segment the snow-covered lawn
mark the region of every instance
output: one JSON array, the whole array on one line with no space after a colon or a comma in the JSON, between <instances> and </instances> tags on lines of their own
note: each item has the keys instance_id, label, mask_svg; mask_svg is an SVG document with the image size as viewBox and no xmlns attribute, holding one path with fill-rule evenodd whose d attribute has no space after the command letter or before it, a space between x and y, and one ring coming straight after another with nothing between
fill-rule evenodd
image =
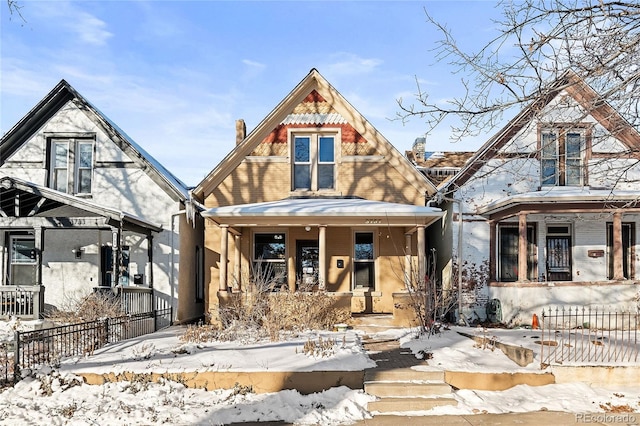
<instances>
[{"instance_id":1,"label":"snow-covered lawn","mask_svg":"<svg viewBox=\"0 0 640 426\"><path fill-rule=\"evenodd\" d=\"M232 389L210 391L186 388L180 383L172 382L150 383L144 380L106 384L98 386L85 385L77 374L85 372L99 373L118 372L274 371L362 370L373 365L361 346L362 332L355 330L344 332L311 332L285 341L247 344L224 342L194 344L182 342L179 338L184 329L173 327L158 333L125 341L103 348L90 357L68 359L56 370L45 368L33 373L13 387L0 392L0 424L71 424L75 425L196 424L224 424L235 422L280 420L298 424L348 424L371 416L366 410L367 402L374 399L359 390L337 387L321 393L306 395L290 390L273 393L255 394L240 385ZM582 383L571 383L534 387L522 385L500 392L461 390L453 393L459 404L455 407L439 407L419 415L520 412L543 410L589 413L629 409L640 412L640 387L621 389L594 388ZM377 338L395 338L419 356L430 352L429 364L448 370L495 372L540 372L537 361L526 367L518 367L499 350L482 349L472 340L461 336L452 329L430 337L417 339L411 329L394 329L370 337ZM489 338L495 335L503 342L535 347L531 330L491 330ZM320 339L336 341L330 355L310 357L301 351L306 342ZM480 329L460 328L468 334L485 333Z\"/></svg>"}]
</instances>

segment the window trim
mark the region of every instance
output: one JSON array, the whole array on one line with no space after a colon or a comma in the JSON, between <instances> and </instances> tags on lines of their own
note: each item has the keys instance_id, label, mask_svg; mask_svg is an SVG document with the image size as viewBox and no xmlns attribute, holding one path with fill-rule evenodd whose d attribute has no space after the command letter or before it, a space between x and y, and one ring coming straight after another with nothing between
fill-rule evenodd
<instances>
[{"instance_id":1,"label":"window trim","mask_svg":"<svg viewBox=\"0 0 640 426\"><path fill-rule=\"evenodd\" d=\"M378 246L376 239L377 232L373 230L355 229L352 233L352 262L353 266L352 271L352 290L368 290L375 291L377 284L377 273L378 269L376 265L377 263L378 251ZM372 242L372 259L358 259L356 256L356 234L371 234ZM373 269L373 281L370 286L365 287L363 286L356 286L356 264L369 264Z\"/></svg>"},{"instance_id":2,"label":"window trim","mask_svg":"<svg viewBox=\"0 0 640 426\"><path fill-rule=\"evenodd\" d=\"M47 171L47 187L58 190L55 185L56 179L56 152L55 148L57 144L66 144L67 148L66 181L66 189L64 192L71 195L89 197L93 194L96 163L96 138L95 134L66 134L46 134L47 156L46 163ZM91 146L91 156L90 179L89 183L90 189L88 192L80 192L80 178L81 170L88 170L89 168L80 166L80 146L86 144Z\"/></svg>"},{"instance_id":3,"label":"window trim","mask_svg":"<svg viewBox=\"0 0 640 426\"><path fill-rule=\"evenodd\" d=\"M537 138L536 157L539 162L539 169L540 187L571 187L588 186L588 162L591 157L592 124L588 123L542 123L538 125ZM581 135L580 176L580 182L576 184L567 184L567 135L572 133L578 133ZM543 150L543 134L554 134L556 152L553 157L545 157ZM556 162L555 171L554 183L545 183L543 161L552 159Z\"/></svg>"},{"instance_id":4,"label":"window trim","mask_svg":"<svg viewBox=\"0 0 640 426\"><path fill-rule=\"evenodd\" d=\"M251 242L251 261L252 273L256 272L258 267L265 263L281 264L285 274L282 281L274 290L276 290L284 286L288 285L289 276L288 263L289 254L287 241L289 237L287 232L283 230L260 230L252 233ZM274 235L277 234L282 234L284 239L284 257L281 259L266 259L257 257L256 248L256 236L261 235Z\"/></svg>"},{"instance_id":5,"label":"window trim","mask_svg":"<svg viewBox=\"0 0 640 426\"><path fill-rule=\"evenodd\" d=\"M531 281L537 281L538 277L538 229L537 222L527 222L527 274L526 280ZM519 277L518 261L516 257L516 275L515 280L506 280L502 275L502 266L503 262L501 241L502 231L505 229L511 229L515 230L519 240L519 224L516 222L504 222L498 224L497 228L496 249L497 264L496 269L496 281L508 283L525 281Z\"/></svg>"},{"instance_id":6,"label":"window trim","mask_svg":"<svg viewBox=\"0 0 640 426\"><path fill-rule=\"evenodd\" d=\"M303 194L313 192L333 193L337 191L338 183L338 165L340 161L341 132L341 128L294 128L288 129L288 139L290 147L290 154L291 192L295 194ZM310 139L309 154L309 162L295 162L295 139L298 137L307 137ZM308 164L310 169L310 188L296 188L295 179L295 168L296 164ZM326 162L320 161L320 137L333 137L333 162ZM328 165L333 164L333 188L319 188L319 170L321 165Z\"/></svg>"}]
</instances>

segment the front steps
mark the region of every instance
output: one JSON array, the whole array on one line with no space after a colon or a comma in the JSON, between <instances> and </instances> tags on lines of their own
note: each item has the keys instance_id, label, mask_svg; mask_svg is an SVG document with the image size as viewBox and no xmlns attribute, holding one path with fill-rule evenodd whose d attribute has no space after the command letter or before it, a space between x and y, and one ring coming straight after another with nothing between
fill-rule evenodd
<instances>
[{"instance_id":1,"label":"front steps","mask_svg":"<svg viewBox=\"0 0 640 426\"><path fill-rule=\"evenodd\" d=\"M367 409L375 415L394 413L412 412L429 410L438 406L457 405L457 401L452 396L452 391L450 386L444 382L444 372L440 370L418 370L407 368L380 371L374 368L366 371L364 388L366 393L378 397L377 401L369 402Z\"/></svg>"}]
</instances>

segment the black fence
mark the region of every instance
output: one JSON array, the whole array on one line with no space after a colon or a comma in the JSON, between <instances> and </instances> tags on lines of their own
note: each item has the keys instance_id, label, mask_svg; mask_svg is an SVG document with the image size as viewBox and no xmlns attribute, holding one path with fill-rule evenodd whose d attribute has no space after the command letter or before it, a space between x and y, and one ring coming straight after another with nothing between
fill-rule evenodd
<instances>
[{"instance_id":1,"label":"black fence","mask_svg":"<svg viewBox=\"0 0 640 426\"><path fill-rule=\"evenodd\" d=\"M64 357L92 355L94 351L108 344L152 333L171 325L172 308L150 312L127 315L118 317L24 332L16 332L14 342L0 343L0 386L10 385L20 379L21 371L35 368L42 365L57 366Z\"/></svg>"}]
</instances>

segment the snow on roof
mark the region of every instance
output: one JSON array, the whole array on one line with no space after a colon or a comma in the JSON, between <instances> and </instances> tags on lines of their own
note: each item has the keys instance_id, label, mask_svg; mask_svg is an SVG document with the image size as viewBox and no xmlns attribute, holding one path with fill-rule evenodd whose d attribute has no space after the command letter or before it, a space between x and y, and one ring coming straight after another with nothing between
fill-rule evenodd
<instances>
[{"instance_id":1,"label":"snow on roof","mask_svg":"<svg viewBox=\"0 0 640 426\"><path fill-rule=\"evenodd\" d=\"M289 198L283 200L268 202L226 206L208 209L201 214L206 217L263 216L285 215L292 216L313 216L317 215L330 216L367 216L381 214L386 216L403 217L411 216L436 217L442 216L442 211L438 208L368 200L360 198Z\"/></svg>"},{"instance_id":2,"label":"snow on roof","mask_svg":"<svg viewBox=\"0 0 640 426\"><path fill-rule=\"evenodd\" d=\"M170 172L159 162L138 144L133 139L105 114L88 101L84 100L114 129L146 160L176 191L182 195L184 200L189 199L188 186Z\"/></svg>"},{"instance_id":3,"label":"snow on roof","mask_svg":"<svg viewBox=\"0 0 640 426\"><path fill-rule=\"evenodd\" d=\"M478 208L477 213L482 214L492 213L511 206L519 204L552 203L599 203L632 202L640 200L640 191L628 190L591 189L583 187L554 187L546 190L524 193L510 196L502 198L485 205Z\"/></svg>"}]
</instances>

